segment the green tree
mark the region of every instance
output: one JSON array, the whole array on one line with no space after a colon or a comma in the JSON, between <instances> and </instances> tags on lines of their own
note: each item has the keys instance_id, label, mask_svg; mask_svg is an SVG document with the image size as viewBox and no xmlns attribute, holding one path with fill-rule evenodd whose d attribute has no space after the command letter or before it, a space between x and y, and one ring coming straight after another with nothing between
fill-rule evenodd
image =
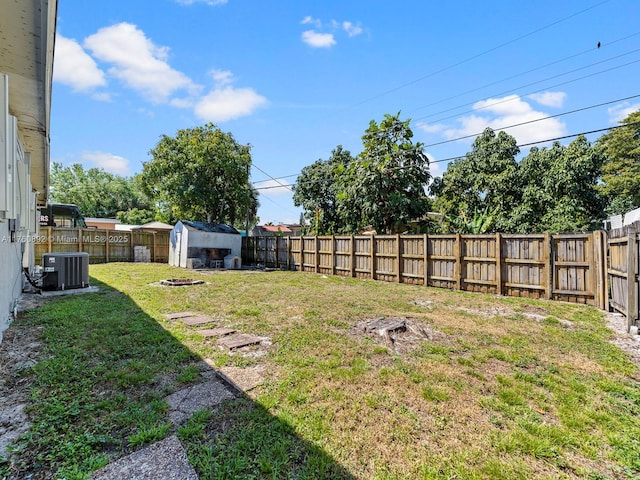
<instances>
[{"instance_id":1,"label":"green tree","mask_svg":"<svg viewBox=\"0 0 640 480\"><path fill-rule=\"evenodd\" d=\"M601 190L607 197L609 204L608 210L612 213L624 213L640 206L640 110L629 115L620 123L626 126L612 130L598 139L596 144L603 150L606 159L602 169L602 183Z\"/></svg>"},{"instance_id":2,"label":"green tree","mask_svg":"<svg viewBox=\"0 0 640 480\"><path fill-rule=\"evenodd\" d=\"M353 160L353 158L348 150L343 150L342 146L337 146L327 161L320 159L310 165L303 168L294 187L293 201L296 206L301 206L304 210L304 217L310 222L310 228L314 233L325 234L335 233L342 229L343 224L337 209L337 198L339 191L338 177Z\"/></svg>"},{"instance_id":3,"label":"green tree","mask_svg":"<svg viewBox=\"0 0 640 480\"><path fill-rule=\"evenodd\" d=\"M339 166L338 171L339 186L338 201L338 213L344 225L343 230L349 232L355 232L369 224L379 232L392 233L396 227L407 225L412 221L423 217L429 211L430 201L425 191L431 177L429 171L429 162L421 143L412 143L413 133L409 125L411 120L401 121L398 114L394 116L387 114L379 125L373 119L362 138L364 149L348 166Z\"/></svg>"},{"instance_id":4,"label":"green tree","mask_svg":"<svg viewBox=\"0 0 640 480\"><path fill-rule=\"evenodd\" d=\"M154 211L147 209L143 209L133 208L126 211L121 211L117 212L116 217L122 224L137 225L142 225L156 220L156 215Z\"/></svg>"},{"instance_id":5,"label":"green tree","mask_svg":"<svg viewBox=\"0 0 640 480\"><path fill-rule=\"evenodd\" d=\"M247 212L256 206L257 197L249 181L249 172L251 165L250 145L239 145L230 132L226 133L210 123L201 127L179 130L174 137L163 135L158 143L150 152L153 160L144 163L141 178L144 190L163 212L165 216L174 219L181 218L209 222L235 224L246 220Z\"/></svg>"},{"instance_id":6,"label":"green tree","mask_svg":"<svg viewBox=\"0 0 640 480\"><path fill-rule=\"evenodd\" d=\"M532 148L529 154L519 164L520 185L523 185L522 202L513 210L513 220L518 232L569 232L589 230L598 222L604 218L605 200L599 191L597 186L604 158L600 149L593 147L584 136L579 136L566 147L556 142L549 148Z\"/></svg>"},{"instance_id":7,"label":"green tree","mask_svg":"<svg viewBox=\"0 0 640 480\"><path fill-rule=\"evenodd\" d=\"M148 203L137 187L133 178L127 178L112 174L98 168L91 168L86 171L82 165L77 163L66 167L59 163L54 162L51 169L51 191L50 202L76 204L84 216L93 217L114 218L119 211L127 211L134 208L143 209L148 208Z\"/></svg>"},{"instance_id":8,"label":"green tree","mask_svg":"<svg viewBox=\"0 0 640 480\"><path fill-rule=\"evenodd\" d=\"M520 201L520 187L518 181L516 156L519 152L515 138L503 132L496 133L488 127L473 143L471 152L449 164L447 170L441 178L434 179L430 192L436 196L435 206L445 217L445 227L452 231L458 231L467 221L457 222L455 218L471 219L478 216L480 211L490 216L493 220L486 230L507 232L516 230L510 214Z\"/></svg>"}]
</instances>

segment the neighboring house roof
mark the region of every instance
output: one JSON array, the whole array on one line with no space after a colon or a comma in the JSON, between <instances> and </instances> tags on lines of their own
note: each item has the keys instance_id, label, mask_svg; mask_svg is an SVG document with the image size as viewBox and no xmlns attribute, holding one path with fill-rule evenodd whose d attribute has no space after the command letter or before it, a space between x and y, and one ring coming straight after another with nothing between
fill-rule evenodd
<instances>
[{"instance_id":1,"label":"neighboring house roof","mask_svg":"<svg viewBox=\"0 0 640 480\"><path fill-rule=\"evenodd\" d=\"M57 0L42 0L38 1L2 1L2 12L0 16L0 31L3 39L0 43L0 72L8 74L10 114L17 117L19 131L26 151L31 153L31 171L30 176L32 187L37 193L37 202L40 207L46 205L49 187L49 143L54 41L56 26Z\"/></svg>"},{"instance_id":2,"label":"neighboring house roof","mask_svg":"<svg viewBox=\"0 0 640 480\"><path fill-rule=\"evenodd\" d=\"M232 234L241 235L234 227L224 224L218 224L201 222L189 221L182 220L181 223L188 228L213 233L219 233Z\"/></svg>"},{"instance_id":3,"label":"neighboring house roof","mask_svg":"<svg viewBox=\"0 0 640 480\"><path fill-rule=\"evenodd\" d=\"M259 225L258 227L262 229L264 231L270 233L289 233L293 231L290 228L285 225Z\"/></svg>"},{"instance_id":4,"label":"neighboring house roof","mask_svg":"<svg viewBox=\"0 0 640 480\"><path fill-rule=\"evenodd\" d=\"M85 218L85 222L96 223L120 224L122 222L121 221L117 219L101 218L87 217L83 217Z\"/></svg>"},{"instance_id":5,"label":"neighboring house roof","mask_svg":"<svg viewBox=\"0 0 640 480\"><path fill-rule=\"evenodd\" d=\"M166 230L171 230L173 227L173 225L167 224L163 222L156 221L152 221L142 225L137 225L136 228L145 229Z\"/></svg>"}]
</instances>

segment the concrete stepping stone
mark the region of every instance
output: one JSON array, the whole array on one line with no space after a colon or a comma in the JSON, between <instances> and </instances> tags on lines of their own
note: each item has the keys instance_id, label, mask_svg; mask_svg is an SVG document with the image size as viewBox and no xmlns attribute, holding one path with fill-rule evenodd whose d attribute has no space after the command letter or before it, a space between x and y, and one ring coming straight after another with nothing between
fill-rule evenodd
<instances>
[{"instance_id":1,"label":"concrete stepping stone","mask_svg":"<svg viewBox=\"0 0 640 480\"><path fill-rule=\"evenodd\" d=\"M198 480L198 475L190 464L185 450L176 436L171 436L120 459L93 473L89 479L94 480L156 480L160 479L167 480Z\"/></svg>"},{"instance_id":2,"label":"concrete stepping stone","mask_svg":"<svg viewBox=\"0 0 640 480\"><path fill-rule=\"evenodd\" d=\"M228 382L243 392L247 392L255 388L264 382L264 377L260 372L263 367L245 368L227 366L223 366L217 373L221 376Z\"/></svg>"},{"instance_id":3,"label":"concrete stepping stone","mask_svg":"<svg viewBox=\"0 0 640 480\"><path fill-rule=\"evenodd\" d=\"M169 420L176 425L180 425L190 418L195 411L213 408L225 400L232 400L237 398L224 384L220 379L211 379L209 381L188 387L172 394L165 398L169 406Z\"/></svg>"},{"instance_id":4,"label":"concrete stepping stone","mask_svg":"<svg viewBox=\"0 0 640 480\"><path fill-rule=\"evenodd\" d=\"M245 334L237 334L218 339L217 343L224 346L230 350L240 348L246 346L258 344L262 341L261 337Z\"/></svg>"},{"instance_id":5,"label":"concrete stepping stone","mask_svg":"<svg viewBox=\"0 0 640 480\"><path fill-rule=\"evenodd\" d=\"M216 321L214 319L208 316L204 315L195 316L180 318L180 321L187 325L192 326L200 325Z\"/></svg>"},{"instance_id":6,"label":"concrete stepping stone","mask_svg":"<svg viewBox=\"0 0 640 480\"><path fill-rule=\"evenodd\" d=\"M212 337L220 337L232 334L237 332L237 329L219 328L212 329L206 329L196 331L200 334L205 338Z\"/></svg>"},{"instance_id":7,"label":"concrete stepping stone","mask_svg":"<svg viewBox=\"0 0 640 480\"><path fill-rule=\"evenodd\" d=\"M170 320L174 320L183 318L187 317L191 317L199 315L199 314L195 312L185 311L186 312L181 312L164 314L164 317Z\"/></svg>"}]
</instances>

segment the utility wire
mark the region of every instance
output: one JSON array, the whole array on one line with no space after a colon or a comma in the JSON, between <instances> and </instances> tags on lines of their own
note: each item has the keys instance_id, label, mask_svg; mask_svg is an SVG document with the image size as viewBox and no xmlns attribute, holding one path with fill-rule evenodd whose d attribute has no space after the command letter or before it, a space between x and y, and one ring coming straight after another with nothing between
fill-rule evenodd
<instances>
[{"instance_id":1,"label":"utility wire","mask_svg":"<svg viewBox=\"0 0 640 480\"><path fill-rule=\"evenodd\" d=\"M640 121L609 127L587 131L543 140L516 145L515 147L520 148L551 142L577 137L581 135L586 135L608 131L631 126L640 125ZM466 158L468 154L430 161L429 164L446 162ZM499 149L489 152L485 152L488 154L500 153L501 151L513 149L513 146L508 148ZM270 186L268 187L261 187L255 189L257 190L266 190L280 187ZM405 168L403 167L393 167L388 170L395 170ZM295 186L298 182L297 182L291 186Z\"/></svg>"},{"instance_id":2,"label":"utility wire","mask_svg":"<svg viewBox=\"0 0 640 480\"><path fill-rule=\"evenodd\" d=\"M415 108L414 111L420 110L426 108L451 100L462 97L462 96L482 90L488 87L502 83L534 72L586 54L598 50L597 46L546 64L531 69L484 85L428 104ZM640 35L640 32L636 32L626 36L606 43L601 47L607 47L616 43L626 40L635 36ZM519 89L523 87L515 87Z\"/></svg>"},{"instance_id":3,"label":"utility wire","mask_svg":"<svg viewBox=\"0 0 640 480\"><path fill-rule=\"evenodd\" d=\"M488 96L490 97L497 97L508 94L513 94L517 90L541 83L582 70L603 63L640 51L640 48L635 50L604 60L585 66L554 76L520 86L515 89L511 89ZM561 86L614 70L625 67L640 61L640 60L635 60L630 62L586 75L550 86L545 87L528 93L519 95L519 97L530 95ZM472 110L468 110L444 117L431 121L434 123L449 119L468 113L487 108L514 100L514 98L507 98ZM444 113L475 104L478 101L474 101L460 105L419 117L414 118L413 120L422 120Z\"/></svg>"},{"instance_id":4,"label":"utility wire","mask_svg":"<svg viewBox=\"0 0 640 480\"><path fill-rule=\"evenodd\" d=\"M266 175L272 180L276 182L281 187L283 187L291 191L293 191L289 185L281 183L280 181L273 177L263 170L256 165L254 163L252 166L261 172ZM259 190L257 187L255 190Z\"/></svg>"},{"instance_id":5,"label":"utility wire","mask_svg":"<svg viewBox=\"0 0 640 480\"><path fill-rule=\"evenodd\" d=\"M639 122L634 122L616 126L586 131L579 133L562 136L549 139L515 145L518 148L526 147L551 142L577 137L577 136L603 132L640 124L640 120ZM430 163L440 163L465 158L467 154L465 155L430 161ZM498 153L507 149L498 149L491 152L486 152L490 154ZM509 147L508 149L514 148L513 147Z\"/></svg>"},{"instance_id":6,"label":"utility wire","mask_svg":"<svg viewBox=\"0 0 640 480\"><path fill-rule=\"evenodd\" d=\"M300 174L294 174L290 175L277 177L275 179L271 177L268 179L255 181L251 183L255 184L258 183L262 183L270 181L279 180L295 177L296 177Z\"/></svg>"},{"instance_id":7,"label":"utility wire","mask_svg":"<svg viewBox=\"0 0 640 480\"><path fill-rule=\"evenodd\" d=\"M636 98L640 97L640 94L631 96L610 101L581 108L553 115L543 117L511 125L499 127L490 127L495 131L506 130L512 128L537 122L576 113L599 107ZM476 137L482 134L482 132L472 134L434 143L423 145L424 148L426 148L440 145L450 143L469 138Z\"/></svg>"},{"instance_id":8,"label":"utility wire","mask_svg":"<svg viewBox=\"0 0 640 480\"><path fill-rule=\"evenodd\" d=\"M382 97L386 95L415 84L426 79L434 76L476 59L490 53L528 37L545 30L604 4L611 0L605 0L561 19L534 30L530 32L503 43L484 51L445 67L406 83L383 92L351 105L350 109L368 102Z\"/></svg>"},{"instance_id":9,"label":"utility wire","mask_svg":"<svg viewBox=\"0 0 640 480\"><path fill-rule=\"evenodd\" d=\"M483 52L472 56L414 80L352 105L351 108L355 107L386 95L456 67L540 32L549 28L609 2L611 0L605 0L600 2L554 22L491 48ZM536 82L531 83L517 88L523 88L586 68L630 54L640 50L640 49L633 51L574 70ZM283 183L255 165L252 165L258 170L277 183L279 186L262 187L254 188L257 190L264 190L278 188L285 188L292 191L291 186ZM584 54L593 49L585 51L522 73L518 75L507 78L508 80ZM637 62L630 62L630 63L599 72L543 89L553 88L598 74L626 66ZM436 102L435 104L440 103L500 82L502 81L497 81L483 87L452 97ZM469 105L469 104L456 107L418 118L423 119ZM640 33L640 31L612 42L609 44L615 43L634 36ZM293 177L300 174L296 174L278 178L283 179ZM425 108L434 104L432 104L421 107L417 109ZM262 180L254 183L261 183L269 180ZM497 102L490 105L492 106L504 102ZM444 120L452 117L447 117L436 121ZM527 94L528 96L541 90ZM463 112L453 117L467 112ZM539 118L537 121L544 120ZM504 126L502 129L509 128ZM503 95L503 93L495 95Z\"/></svg>"}]
</instances>

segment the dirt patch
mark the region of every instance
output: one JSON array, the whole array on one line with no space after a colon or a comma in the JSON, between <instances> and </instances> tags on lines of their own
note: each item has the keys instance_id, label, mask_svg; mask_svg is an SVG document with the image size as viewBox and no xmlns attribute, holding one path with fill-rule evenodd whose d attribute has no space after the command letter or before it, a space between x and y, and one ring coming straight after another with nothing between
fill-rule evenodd
<instances>
[{"instance_id":1,"label":"dirt patch","mask_svg":"<svg viewBox=\"0 0 640 480\"><path fill-rule=\"evenodd\" d=\"M39 341L42 328L31 325L26 325L19 317L4 334L3 340L0 346L0 457L8 458L9 454L7 447L16 442L20 436L29 430L30 424L26 411L28 403L28 390L32 383L32 377L28 374L29 370L38 360L42 353L42 345Z\"/></svg>"},{"instance_id":2,"label":"dirt patch","mask_svg":"<svg viewBox=\"0 0 640 480\"><path fill-rule=\"evenodd\" d=\"M490 307L486 310L465 308L466 307L458 307L459 310L475 315L490 317L496 316L507 317L520 315L527 318L540 322L544 321L553 316L543 309L536 307L529 307L532 309L525 311L517 311L504 307ZM558 323L565 328L573 328L574 326L573 322L565 319L557 319Z\"/></svg>"},{"instance_id":3,"label":"dirt patch","mask_svg":"<svg viewBox=\"0 0 640 480\"><path fill-rule=\"evenodd\" d=\"M439 342L447 341L448 336L429 325L422 323L410 318L375 317L363 320L351 327L349 333L354 336L364 336L385 347L397 354L405 354L417 349L424 341Z\"/></svg>"},{"instance_id":4,"label":"dirt patch","mask_svg":"<svg viewBox=\"0 0 640 480\"><path fill-rule=\"evenodd\" d=\"M640 335L631 334L627 332L627 320L622 314L616 313L607 313L605 319L606 317L607 326L613 331L613 335L610 341L617 346L629 354L631 360L640 368Z\"/></svg>"}]
</instances>

